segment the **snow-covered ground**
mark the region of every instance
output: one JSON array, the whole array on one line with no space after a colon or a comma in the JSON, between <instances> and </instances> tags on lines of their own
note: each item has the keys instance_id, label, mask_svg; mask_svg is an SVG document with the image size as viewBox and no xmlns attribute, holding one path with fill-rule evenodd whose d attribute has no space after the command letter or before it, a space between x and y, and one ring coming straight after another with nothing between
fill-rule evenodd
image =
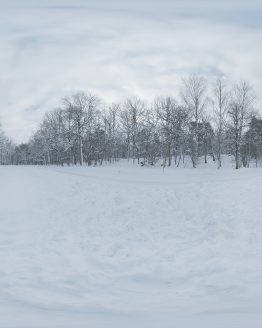
<instances>
[{"instance_id":1,"label":"snow-covered ground","mask_svg":"<svg viewBox=\"0 0 262 328\"><path fill-rule=\"evenodd\" d=\"M0 328L76 328L80 327L97 328L133 328L169 327L187 328L248 327L257 328L262 326L262 169L242 169L238 171L231 169L174 169L148 168L119 163L111 166L95 167L0 167Z\"/></svg>"}]
</instances>

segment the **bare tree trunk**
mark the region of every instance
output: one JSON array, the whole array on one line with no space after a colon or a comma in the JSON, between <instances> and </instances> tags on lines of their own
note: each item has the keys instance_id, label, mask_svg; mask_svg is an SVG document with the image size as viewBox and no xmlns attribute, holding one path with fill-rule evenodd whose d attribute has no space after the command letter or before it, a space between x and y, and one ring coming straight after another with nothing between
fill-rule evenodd
<instances>
[{"instance_id":1,"label":"bare tree trunk","mask_svg":"<svg viewBox=\"0 0 262 328\"><path fill-rule=\"evenodd\" d=\"M82 137L80 137L79 140L79 144L80 158L80 164L82 167L83 163L83 146Z\"/></svg>"}]
</instances>

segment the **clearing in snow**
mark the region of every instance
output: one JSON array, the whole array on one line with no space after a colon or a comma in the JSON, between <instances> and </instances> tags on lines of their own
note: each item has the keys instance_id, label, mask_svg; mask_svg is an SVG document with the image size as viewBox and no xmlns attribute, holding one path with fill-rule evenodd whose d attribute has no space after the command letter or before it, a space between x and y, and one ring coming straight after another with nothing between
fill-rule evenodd
<instances>
[{"instance_id":1,"label":"clearing in snow","mask_svg":"<svg viewBox=\"0 0 262 328\"><path fill-rule=\"evenodd\" d=\"M229 169L166 169L141 167L122 162L111 166L95 167L0 167L0 324L1 328L70 328L74 327L107 328L133 327L138 328L166 327L193 328L262 327L262 208L261 204L262 178L260 169L243 169L236 171Z\"/></svg>"}]
</instances>

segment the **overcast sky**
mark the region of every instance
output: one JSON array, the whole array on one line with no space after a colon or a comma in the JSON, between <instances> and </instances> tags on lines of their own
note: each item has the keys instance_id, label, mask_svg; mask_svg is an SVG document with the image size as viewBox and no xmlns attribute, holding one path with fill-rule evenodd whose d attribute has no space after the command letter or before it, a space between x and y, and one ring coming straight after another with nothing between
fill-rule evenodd
<instances>
[{"instance_id":1,"label":"overcast sky","mask_svg":"<svg viewBox=\"0 0 262 328\"><path fill-rule=\"evenodd\" d=\"M218 77L227 77L232 80L241 78L251 82L258 96L262 93L262 6L261 1L230 1L186 0L182 1L114 0L0 0L0 120L8 135L18 141L26 141L34 131L46 111L58 106L60 98L77 90L81 90L98 94L107 103L111 101L121 101L124 97L135 95L151 99L158 95L177 94L181 78L195 72L212 80Z\"/></svg>"}]
</instances>

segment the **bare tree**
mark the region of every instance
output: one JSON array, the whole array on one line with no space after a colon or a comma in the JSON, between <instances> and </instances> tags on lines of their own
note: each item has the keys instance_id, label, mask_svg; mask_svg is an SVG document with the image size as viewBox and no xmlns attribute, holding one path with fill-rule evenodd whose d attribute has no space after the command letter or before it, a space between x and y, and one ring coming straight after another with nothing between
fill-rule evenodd
<instances>
[{"instance_id":1,"label":"bare tree","mask_svg":"<svg viewBox=\"0 0 262 328\"><path fill-rule=\"evenodd\" d=\"M83 141L87 133L91 133L93 126L95 118L95 112L99 103L99 99L93 95L88 95L83 92L78 92L69 97L65 98L64 101L65 106L68 113L68 120L73 121L70 125L70 130L68 130L68 135L72 136L73 134L77 138L78 144L79 163L82 167L84 161L83 146Z\"/></svg>"},{"instance_id":2,"label":"bare tree","mask_svg":"<svg viewBox=\"0 0 262 328\"><path fill-rule=\"evenodd\" d=\"M161 138L163 146L164 153L162 152L164 159L163 165L166 166L166 160L168 160L167 166L171 166L172 158L174 157L175 164L179 165L180 160L183 152L184 144L183 133L188 116L188 112L184 106L179 105L176 99L171 97L161 97L155 100L155 107L158 115L160 131ZM177 157L180 152L178 164L177 161Z\"/></svg>"},{"instance_id":3,"label":"bare tree","mask_svg":"<svg viewBox=\"0 0 262 328\"><path fill-rule=\"evenodd\" d=\"M219 78L216 82L213 92L213 116L215 125L215 129L217 145L217 153L218 165L218 169L220 169L222 164L221 157L223 138L224 131L228 109L230 97L230 93L227 88L226 84L220 79Z\"/></svg>"},{"instance_id":4,"label":"bare tree","mask_svg":"<svg viewBox=\"0 0 262 328\"><path fill-rule=\"evenodd\" d=\"M181 92L181 98L185 105L188 109L191 114L192 121L191 128L191 156L192 162L194 169L196 166L198 161L199 151L198 152L199 145L198 140L200 119L206 104L206 81L204 78L196 76L197 75L193 75L188 78L183 80L183 86Z\"/></svg>"},{"instance_id":5,"label":"bare tree","mask_svg":"<svg viewBox=\"0 0 262 328\"><path fill-rule=\"evenodd\" d=\"M4 132L1 127L1 122L0 124L0 165L5 165L14 163L13 162L13 155L15 146L14 145L12 141L8 138L6 136Z\"/></svg>"},{"instance_id":6,"label":"bare tree","mask_svg":"<svg viewBox=\"0 0 262 328\"><path fill-rule=\"evenodd\" d=\"M144 116L145 112L145 105L143 101L138 98L134 97L132 98L128 98L125 102L123 106L123 111L121 115L122 119L122 123L128 139L129 155L130 157L130 150L132 155L134 162L136 158L139 164L140 157L140 151L138 143L138 136L143 125Z\"/></svg>"},{"instance_id":7,"label":"bare tree","mask_svg":"<svg viewBox=\"0 0 262 328\"><path fill-rule=\"evenodd\" d=\"M162 144L163 142L165 148L164 153L164 160L163 165L166 166L166 161L168 158L168 166L171 166L172 157L173 139L173 119L174 113L175 101L173 98L169 97L163 98L163 97L156 100L155 103L156 108L158 115L160 123L160 127L162 134Z\"/></svg>"},{"instance_id":8,"label":"bare tree","mask_svg":"<svg viewBox=\"0 0 262 328\"><path fill-rule=\"evenodd\" d=\"M228 132L231 149L235 159L235 168L238 169L241 165L240 158L240 154L241 146L243 139L244 131L248 126L248 124L251 118L253 108L254 100L255 99L253 93L251 86L247 83L242 81L234 86L231 97L230 104L228 112Z\"/></svg>"}]
</instances>

